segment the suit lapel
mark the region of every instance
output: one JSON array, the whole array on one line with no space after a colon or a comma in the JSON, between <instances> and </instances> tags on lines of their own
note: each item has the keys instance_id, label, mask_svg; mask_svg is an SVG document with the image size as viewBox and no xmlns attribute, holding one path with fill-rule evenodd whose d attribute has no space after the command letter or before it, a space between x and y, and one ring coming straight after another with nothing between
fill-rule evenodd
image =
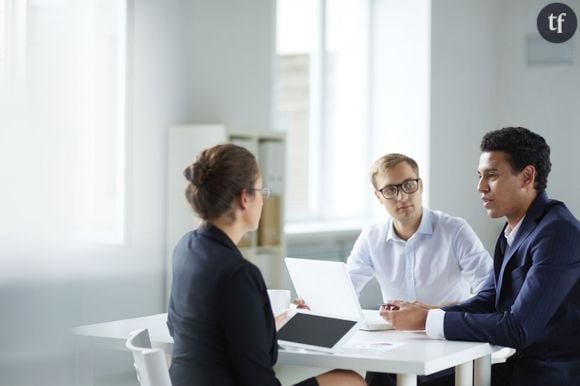
<instances>
[{"instance_id":1,"label":"suit lapel","mask_svg":"<svg viewBox=\"0 0 580 386\"><path fill-rule=\"evenodd\" d=\"M535 228L538 224L533 219L529 219L526 217L519 230L511 246L508 246L502 261L501 268L499 274L499 283L501 287L503 275L504 276L506 267L511 260L513 258L522 242L526 239Z\"/></svg>"},{"instance_id":2,"label":"suit lapel","mask_svg":"<svg viewBox=\"0 0 580 386\"><path fill-rule=\"evenodd\" d=\"M505 242L505 238L503 234L503 229L496 244L496 248L494 256L494 268L496 275L496 308L498 305L506 267L517 251L522 243L532 232L536 227L543 216L545 212L545 207L549 201L546 193L542 192L531 204L511 246L506 246L505 252L502 257L500 246L501 242ZM498 263L500 263L498 273Z\"/></svg>"},{"instance_id":3,"label":"suit lapel","mask_svg":"<svg viewBox=\"0 0 580 386\"><path fill-rule=\"evenodd\" d=\"M507 243L506 239L504 235L505 227L507 226L507 222L502 229L496 243L494 255L494 270L496 281L496 288L500 287L499 286L498 280L500 277L500 271L502 267L502 263L507 249Z\"/></svg>"}]
</instances>

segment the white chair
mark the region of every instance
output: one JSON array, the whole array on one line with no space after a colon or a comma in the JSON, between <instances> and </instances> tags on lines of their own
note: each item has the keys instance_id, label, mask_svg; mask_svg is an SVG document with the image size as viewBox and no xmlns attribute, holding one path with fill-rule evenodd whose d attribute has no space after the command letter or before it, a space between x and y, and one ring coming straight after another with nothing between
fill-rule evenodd
<instances>
[{"instance_id":1,"label":"white chair","mask_svg":"<svg viewBox=\"0 0 580 386\"><path fill-rule=\"evenodd\" d=\"M126 347L133 353L134 365L137 373L137 377L141 386L171 386L171 384L164 351L160 349L152 349L148 330L144 328L131 333L126 343Z\"/></svg>"}]
</instances>

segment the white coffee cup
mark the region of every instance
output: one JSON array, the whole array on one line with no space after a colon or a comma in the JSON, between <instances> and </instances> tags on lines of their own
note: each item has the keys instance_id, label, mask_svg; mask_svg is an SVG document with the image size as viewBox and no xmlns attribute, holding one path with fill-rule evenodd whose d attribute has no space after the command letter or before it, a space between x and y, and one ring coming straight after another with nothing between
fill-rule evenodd
<instances>
[{"instance_id":1,"label":"white coffee cup","mask_svg":"<svg viewBox=\"0 0 580 386\"><path fill-rule=\"evenodd\" d=\"M290 290L278 289L269 289L267 290L270 301L273 314L275 316L279 315L290 307L290 299L291 295Z\"/></svg>"}]
</instances>

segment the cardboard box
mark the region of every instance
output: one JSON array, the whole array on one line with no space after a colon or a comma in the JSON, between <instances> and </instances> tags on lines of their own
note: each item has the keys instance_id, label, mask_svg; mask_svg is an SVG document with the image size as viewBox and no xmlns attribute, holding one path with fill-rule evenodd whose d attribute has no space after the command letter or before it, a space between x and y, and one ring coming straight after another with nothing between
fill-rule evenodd
<instances>
[{"instance_id":1,"label":"cardboard box","mask_svg":"<svg viewBox=\"0 0 580 386\"><path fill-rule=\"evenodd\" d=\"M281 197L278 195L272 195L268 200L264 202L261 218L258 230L258 246L276 246L280 244L282 235L281 212Z\"/></svg>"}]
</instances>

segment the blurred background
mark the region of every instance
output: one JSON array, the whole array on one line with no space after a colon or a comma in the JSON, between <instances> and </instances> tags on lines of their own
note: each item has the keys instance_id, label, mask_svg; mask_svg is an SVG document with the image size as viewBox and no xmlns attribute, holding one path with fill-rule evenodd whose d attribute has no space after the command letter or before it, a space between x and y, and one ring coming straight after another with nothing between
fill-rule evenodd
<instances>
[{"instance_id":1,"label":"blurred background","mask_svg":"<svg viewBox=\"0 0 580 386\"><path fill-rule=\"evenodd\" d=\"M85 357L76 347L68 329L75 326L166 312L171 219L167 203L171 191L182 187L169 186L170 128L179 125L214 124L251 135L265 131L280 133L285 145L280 220L282 236L274 259L285 256L345 260L362 226L385 216L372 193L367 171L373 160L388 152L403 152L417 159L425 186L424 205L467 219L490 251L504 221L487 219L476 191L479 142L485 132L507 126L524 126L544 136L551 147L553 168L548 185L550 197L563 200L577 217L580 212L578 148L580 144L580 52L578 33L568 42L552 45L541 38L536 29L536 16L548 2L535 0L276 0L0 0L0 385L77 385ZM136 385L129 352L93 351L94 385ZM284 273L263 273L269 285L290 287ZM372 285L361 301L376 305ZM580 15L580 0L570 0L566 3Z\"/></svg>"}]
</instances>

